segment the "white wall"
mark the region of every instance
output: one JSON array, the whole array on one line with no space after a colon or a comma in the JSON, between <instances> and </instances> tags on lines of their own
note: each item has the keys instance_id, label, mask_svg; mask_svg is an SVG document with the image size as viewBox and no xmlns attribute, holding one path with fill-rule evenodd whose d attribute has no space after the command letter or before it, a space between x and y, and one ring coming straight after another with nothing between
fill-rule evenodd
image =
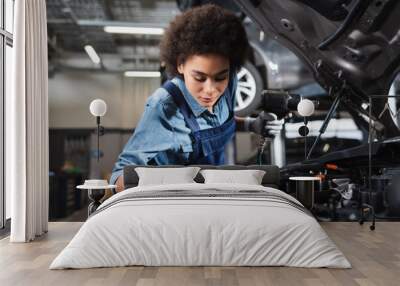
<instances>
[{"instance_id":1,"label":"white wall","mask_svg":"<svg viewBox=\"0 0 400 286\"><path fill-rule=\"evenodd\" d=\"M95 120L89 111L89 107L90 103L93 99L100 98L106 101L108 108L106 115L102 119L102 126L110 128L124 128L131 129L135 127L143 111L146 99L160 86L160 78L154 78L151 79L127 78L119 74L93 73L77 71L56 73L55 76L49 79L49 124L50 128L93 128L95 125Z\"/></svg>"}]
</instances>

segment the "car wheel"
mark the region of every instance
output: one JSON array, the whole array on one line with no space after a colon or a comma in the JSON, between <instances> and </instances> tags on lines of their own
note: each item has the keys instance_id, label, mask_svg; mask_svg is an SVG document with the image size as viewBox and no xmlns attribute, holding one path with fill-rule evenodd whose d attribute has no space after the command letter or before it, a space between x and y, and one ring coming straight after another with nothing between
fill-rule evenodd
<instances>
[{"instance_id":1,"label":"car wheel","mask_svg":"<svg viewBox=\"0 0 400 286\"><path fill-rule=\"evenodd\" d=\"M400 72L395 78L392 83L389 91L389 95L393 96L397 96L395 97L390 97L387 102L391 111L390 113L393 121L399 130L400 130L400 83Z\"/></svg>"},{"instance_id":2,"label":"car wheel","mask_svg":"<svg viewBox=\"0 0 400 286\"><path fill-rule=\"evenodd\" d=\"M242 117L251 115L254 111L260 107L262 99L261 93L263 89L263 82L260 74L254 65L250 62L246 62L237 74L238 82L236 93L236 99L234 111L235 111L235 115Z\"/></svg>"}]
</instances>

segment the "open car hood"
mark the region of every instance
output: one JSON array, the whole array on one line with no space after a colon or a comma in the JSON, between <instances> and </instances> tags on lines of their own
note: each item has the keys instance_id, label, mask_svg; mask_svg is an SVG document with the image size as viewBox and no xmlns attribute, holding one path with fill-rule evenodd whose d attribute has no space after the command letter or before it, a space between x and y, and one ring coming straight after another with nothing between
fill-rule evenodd
<instances>
[{"instance_id":1,"label":"open car hood","mask_svg":"<svg viewBox=\"0 0 400 286\"><path fill-rule=\"evenodd\" d=\"M234 0L241 8L263 31L282 44L290 49L310 67L317 82L332 96L342 95L341 104L345 104L349 111L356 116L360 114L368 115L368 107L364 103L369 103L369 95L386 95L400 67L400 1L396 0L326 0L322 1L306 0ZM374 99L372 107L372 120L381 123L382 138L400 135L399 130L390 114L389 110L382 113L386 103L387 99Z\"/></svg>"}]
</instances>

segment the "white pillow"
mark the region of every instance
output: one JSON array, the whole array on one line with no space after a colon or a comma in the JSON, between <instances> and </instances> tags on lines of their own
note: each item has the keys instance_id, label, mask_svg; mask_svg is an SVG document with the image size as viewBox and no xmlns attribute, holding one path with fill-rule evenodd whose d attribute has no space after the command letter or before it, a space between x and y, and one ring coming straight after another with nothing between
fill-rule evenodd
<instances>
[{"instance_id":1,"label":"white pillow","mask_svg":"<svg viewBox=\"0 0 400 286\"><path fill-rule=\"evenodd\" d=\"M266 172L262 170L224 170L207 169L205 170L199 171L204 178L206 183L231 183L242 184L257 185L261 185L263 177Z\"/></svg>"},{"instance_id":2,"label":"white pillow","mask_svg":"<svg viewBox=\"0 0 400 286\"><path fill-rule=\"evenodd\" d=\"M173 184L195 183L194 179L201 168L197 167L193 167L171 168L154 168L138 167L134 169L138 175L139 179L138 186L156 185Z\"/></svg>"}]
</instances>

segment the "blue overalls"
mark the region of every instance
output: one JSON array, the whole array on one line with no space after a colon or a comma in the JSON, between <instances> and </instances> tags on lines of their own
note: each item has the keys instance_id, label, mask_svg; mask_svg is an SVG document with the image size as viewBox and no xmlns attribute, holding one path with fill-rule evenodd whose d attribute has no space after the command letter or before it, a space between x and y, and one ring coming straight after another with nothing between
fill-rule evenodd
<instances>
[{"instance_id":1,"label":"blue overalls","mask_svg":"<svg viewBox=\"0 0 400 286\"><path fill-rule=\"evenodd\" d=\"M180 89L171 81L168 81L164 83L163 87L172 97L182 114L187 125L191 130L191 136L193 144L193 151L189 158L188 164L201 164L220 165L224 164L224 155L225 147L233 138L235 131L235 122L233 104L231 100L228 100L228 105L230 112L228 119L221 125L217 127L200 130L199 126L194 115L184 97Z\"/></svg>"}]
</instances>

